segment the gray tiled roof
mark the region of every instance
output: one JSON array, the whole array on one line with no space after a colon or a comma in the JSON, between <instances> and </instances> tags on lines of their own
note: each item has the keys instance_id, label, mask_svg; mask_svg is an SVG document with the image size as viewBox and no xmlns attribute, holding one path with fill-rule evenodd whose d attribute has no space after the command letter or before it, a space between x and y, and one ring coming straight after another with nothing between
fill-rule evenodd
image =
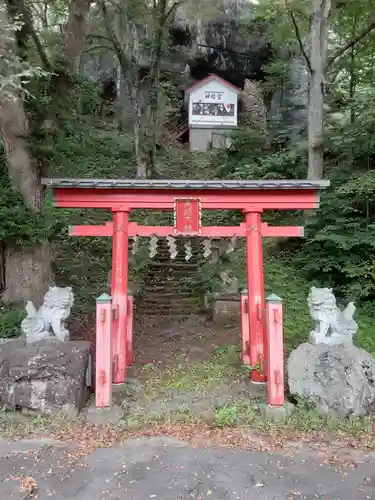
<instances>
[{"instance_id":1,"label":"gray tiled roof","mask_svg":"<svg viewBox=\"0 0 375 500\"><path fill-rule=\"evenodd\" d=\"M138 179L134 180L130 179L96 179L52 178L45 178L42 181L45 186L49 186L53 188L88 188L111 189L185 189L193 190L206 189L212 190L225 189L246 190L269 189L283 189L287 190L304 189L325 189L330 185L330 181L326 180L222 180L146 180Z\"/></svg>"}]
</instances>

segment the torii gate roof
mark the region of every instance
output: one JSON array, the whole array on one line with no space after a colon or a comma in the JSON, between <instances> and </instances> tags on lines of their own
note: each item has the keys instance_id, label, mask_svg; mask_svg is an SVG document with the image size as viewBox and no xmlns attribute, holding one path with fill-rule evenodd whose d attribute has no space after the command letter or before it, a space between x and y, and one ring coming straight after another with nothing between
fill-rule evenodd
<instances>
[{"instance_id":1,"label":"torii gate roof","mask_svg":"<svg viewBox=\"0 0 375 500\"><path fill-rule=\"evenodd\" d=\"M319 208L320 190L329 186L329 181L323 180L316 181L312 180L169 180L117 179L43 179L43 184L53 188L55 204L62 208L109 208L113 210L132 210L137 208L158 209L166 210L175 208L176 199L193 198L199 200L202 209L227 209L252 210L275 209L287 210L300 209L304 210Z\"/></svg>"},{"instance_id":2,"label":"torii gate roof","mask_svg":"<svg viewBox=\"0 0 375 500\"><path fill-rule=\"evenodd\" d=\"M130 190L137 189L142 190L146 189L159 190L197 190L201 191L210 190L285 190L322 190L330 186L330 180L164 180L122 179L85 179L63 178L44 178L42 181L43 185L55 188L68 188L109 189L125 189Z\"/></svg>"}]
</instances>

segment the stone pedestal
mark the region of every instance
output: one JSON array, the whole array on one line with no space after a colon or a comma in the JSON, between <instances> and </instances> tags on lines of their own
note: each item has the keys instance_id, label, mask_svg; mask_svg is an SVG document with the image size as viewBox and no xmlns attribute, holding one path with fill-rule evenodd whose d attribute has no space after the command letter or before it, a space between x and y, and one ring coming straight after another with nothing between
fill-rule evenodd
<instances>
[{"instance_id":1,"label":"stone pedestal","mask_svg":"<svg viewBox=\"0 0 375 500\"><path fill-rule=\"evenodd\" d=\"M240 299L240 295L237 291L236 293L226 293L216 296L213 305L213 321L217 324L225 325L229 324L240 325L241 317Z\"/></svg>"},{"instance_id":2,"label":"stone pedestal","mask_svg":"<svg viewBox=\"0 0 375 500\"><path fill-rule=\"evenodd\" d=\"M62 342L58 340L43 340L26 345L24 339L19 339L0 345L0 402L8 406L23 408L49 414L56 412L61 412L69 414L76 413L85 405L87 398L86 378L91 346L90 342L82 341Z\"/></svg>"},{"instance_id":3,"label":"stone pedestal","mask_svg":"<svg viewBox=\"0 0 375 500\"><path fill-rule=\"evenodd\" d=\"M302 398L312 405L321 414L343 417L357 417L367 415L375 403L375 360L371 354L352 345L334 345L320 344L315 346L309 343L304 343L292 352L288 361L288 379L290 393L298 398Z\"/></svg>"}]
</instances>

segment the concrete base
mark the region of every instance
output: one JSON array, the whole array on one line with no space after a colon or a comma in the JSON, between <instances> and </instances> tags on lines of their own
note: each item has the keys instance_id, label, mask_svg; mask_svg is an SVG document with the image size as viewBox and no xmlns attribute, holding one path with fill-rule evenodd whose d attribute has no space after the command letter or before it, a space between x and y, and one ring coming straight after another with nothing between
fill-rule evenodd
<instances>
[{"instance_id":1,"label":"concrete base","mask_svg":"<svg viewBox=\"0 0 375 500\"><path fill-rule=\"evenodd\" d=\"M351 335L337 334L333 334L330 336L321 335L314 331L311 331L309 337L309 342L313 345L318 345L323 344L332 346L341 345L349 346L353 346L353 339Z\"/></svg>"},{"instance_id":2,"label":"concrete base","mask_svg":"<svg viewBox=\"0 0 375 500\"><path fill-rule=\"evenodd\" d=\"M124 381L124 383L112 384L112 393L115 394L121 393L125 391L127 387L127 385Z\"/></svg>"},{"instance_id":3,"label":"concrete base","mask_svg":"<svg viewBox=\"0 0 375 500\"><path fill-rule=\"evenodd\" d=\"M250 390L252 394L262 396L265 394L266 394L267 388L267 382L255 382L251 380L250 381Z\"/></svg>"},{"instance_id":4,"label":"concrete base","mask_svg":"<svg viewBox=\"0 0 375 500\"><path fill-rule=\"evenodd\" d=\"M240 325L241 315L239 296L238 293L238 299L228 300L220 300L220 298L216 299L213 305L213 320L215 324L224 325Z\"/></svg>"},{"instance_id":5,"label":"concrete base","mask_svg":"<svg viewBox=\"0 0 375 500\"><path fill-rule=\"evenodd\" d=\"M107 408L96 408L95 406L91 406L84 411L87 422L95 425L99 425L116 424L120 421L124 414L123 409L118 406L114 405Z\"/></svg>"},{"instance_id":6,"label":"concrete base","mask_svg":"<svg viewBox=\"0 0 375 500\"><path fill-rule=\"evenodd\" d=\"M286 403L282 406L271 406L267 404L260 404L259 406L261 417L265 420L270 420L274 422L279 422L283 420L287 417L291 415L294 409L294 405L290 403Z\"/></svg>"},{"instance_id":7,"label":"concrete base","mask_svg":"<svg viewBox=\"0 0 375 500\"><path fill-rule=\"evenodd\" d=\"M138 392L142 389L142 385L140 381L136 379L132 378L127 378L124 383L116 384L112 384L112 390L113 394L117 394L121 393L128 396L134 394Z\"/></svg>"}]
</instances>

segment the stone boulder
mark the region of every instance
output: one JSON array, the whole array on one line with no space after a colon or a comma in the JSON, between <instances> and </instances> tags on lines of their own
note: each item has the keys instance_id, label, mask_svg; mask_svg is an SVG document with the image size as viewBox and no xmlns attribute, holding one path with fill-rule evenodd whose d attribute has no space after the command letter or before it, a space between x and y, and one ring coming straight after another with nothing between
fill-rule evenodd
<instances>
[{"instance_id":1,"label":"stone boulder","mask_svg":"<svg viewBox=\"0 0 375 500\"><path fill-rule=\"evenodd\" d=\"M70 414L78 412L84 405L87 399L86 376L89 360L91 344L85 341L73 341L64 343L57 340L45 339L26 346L24 339L18 339L0 345L0 403L19 408L39 411L46 414L51 414L59 411Z\"/></svg>"},{"instance_id":2,"label":"stone boulder","mask_svg":"<svg viewBox=\"0 0 375 500\"><path fill-rule=\"evenodd\" d=\"M292 352L289 358L287 366L289 390L292 395L296 397L305 398L314 405L317 411L322 414L338 416L342 418L351 416L356 417L363 416L369 413L375 401L375 361L372 355L363 350L352 345L342 345L332 346L321 344L315 346L305 342Z\"/></svg>"},{"instance_id":3,"label":"stone boulder","mask_svg":"<svg viewBox=\"0 0 375 500\"><path fill-rule=\"evenodd\" d=\"M260 90L257 84L248 79L245 79L244 88L239 97L242 111L242 119L244 123L253 125L258 130L266 133L267 129L267 110Z\"/></svg>"}]
</instances>

